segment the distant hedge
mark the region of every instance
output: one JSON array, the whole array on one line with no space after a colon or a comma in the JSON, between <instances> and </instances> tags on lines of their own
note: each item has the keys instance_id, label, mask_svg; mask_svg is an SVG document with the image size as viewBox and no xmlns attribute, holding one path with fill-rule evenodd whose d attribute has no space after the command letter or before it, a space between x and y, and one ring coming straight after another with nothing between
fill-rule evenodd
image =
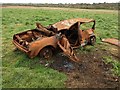
<instances>
[{"instance_id":1,"label":"distant hedge","mask_svg":"<svg viewBox=\"0 0 120 90\"><path fill-rule=\"evenodd\" d=\"M72 3L66 4L59 3L57 4L52 4L44 3L46 4L37 3L39 4L29 3L28 4L22 3L15 3L17 4L13 3L5 3L1 5L4 6L29 6L42 7L57 7L70 8L74 8L87 9L105 9L114 10L118 10L119 4L117 3L94 3L92 4L82 3L70 4Z\"/></svg>"}]
</instances>

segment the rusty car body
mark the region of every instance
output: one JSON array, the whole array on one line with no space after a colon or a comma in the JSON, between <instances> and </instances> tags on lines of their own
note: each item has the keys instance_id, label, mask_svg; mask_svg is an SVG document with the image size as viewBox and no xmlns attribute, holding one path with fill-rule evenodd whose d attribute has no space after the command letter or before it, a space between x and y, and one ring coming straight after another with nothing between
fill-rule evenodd
<instances>
[{"instance_id":1,"label":"rusty car body","mask_svg":"<svg viewBox=\"0 0 120 90\"><path fill-rule=\"evenodd\" d=\"M61 49L65 55L69 57L72 60L76 62L80 61L79 60L75 54L73 50L74 48L78 48L79 46L83 46L89 44L94 45L96 38L94 33L95 27L95 20L93 19L86 19L80 18L76 18L74 19L64 20L48 26L47 27L43 27L40 23L36 23L37 28L30 30L28 30L24 32L16 34L13 37L13 44L20 50L26 53L27 53L30 58L33 58L38 55L47 59L51 57L53 54L54 50L59 49ZM81 25L86 24L88 23L92 23L92 26L91 26L85 30L81 29Z\"/></svg>"}]
</instances>

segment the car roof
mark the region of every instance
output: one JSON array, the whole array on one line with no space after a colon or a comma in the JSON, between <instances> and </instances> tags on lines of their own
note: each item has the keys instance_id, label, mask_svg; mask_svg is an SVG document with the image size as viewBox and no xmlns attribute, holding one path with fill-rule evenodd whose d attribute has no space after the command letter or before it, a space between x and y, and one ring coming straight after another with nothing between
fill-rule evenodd
<instances>
[{"instance_id":1,"label":"car roof","mask_svg":"<svg viewBox=\"0 0 120 90\"><path fill-rule=\"evenodd\" d=\"M94 19L90 19L82 18L74 18L72 19L64 20L56 23L52 25L55 29L56 27L58 31L65 29L69 29L72 25L78 22L86 23L89 22L96 21Z\"/></svg>"}]
</instances>

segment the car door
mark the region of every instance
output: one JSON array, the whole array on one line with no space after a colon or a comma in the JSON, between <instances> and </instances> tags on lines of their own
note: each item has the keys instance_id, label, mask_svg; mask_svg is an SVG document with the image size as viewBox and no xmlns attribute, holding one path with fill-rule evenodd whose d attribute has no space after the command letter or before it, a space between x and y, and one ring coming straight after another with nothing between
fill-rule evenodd
<instances>
[{"instance_id":1,"label":"car door","mask_svg":"<svg viewBox=\"0 0 120 90\"><path fill-rule=\"evenodd\" d=\"M73 61L78 62L79 60L75 54L72 47L71 47L69 42L67 38L64 36L63 36L61 40L58 41L58 45L62 50L65 55Z\"/></svg>"}]
</instances>

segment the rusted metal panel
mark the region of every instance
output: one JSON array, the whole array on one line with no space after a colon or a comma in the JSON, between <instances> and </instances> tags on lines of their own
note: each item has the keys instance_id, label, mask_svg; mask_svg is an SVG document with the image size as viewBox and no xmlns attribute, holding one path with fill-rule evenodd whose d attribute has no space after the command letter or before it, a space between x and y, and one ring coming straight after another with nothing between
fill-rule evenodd
<instances>
[{"instance_id":1,"label":"rusted metal panel","mask_svg":"<svg viewBox=\"0 0 120 90\"><path fill-rule=\"evenodd\" d=\"M38 55L43 56L46 58L52 56L52 51L53 53L56 48L57 50L57 47L60 47L64 54L72 60L76 62L80 61L75 54L73 50L74 46L75 47L86 45L89 43L93 44L92 43L96 40L92 40L95 38L94 32L95 26L95 20L91 19L87 19L77 18L76 19L72 19L61 21L47 27L43 27L40 23L36 23L37 28L32 30L28 30L21 33L15 34L13 37L13 42L16 47L20 50L28 54L30 58L32 58ZM80 25L83 23L88 23L90 22L94 22L94 25L90 28L84 31L80 29ZM64 32L62 31L63 29L65 30ZM94 37L94 38L91 38L91 36Z\"/></svg>"},{"instance_id":2,"label":"rusted metal panel","mask_svg":"<svg viewBox=\"0 0 120 90\"><path fill-rule=\"evenodd\" d=\"M39 23L36 23L37 29L41 31L46 33L48 35L46 36L53 35L54 35L54 32L48 30Z\"/></svg>"},{"instance_id":3,"label":"rusted metal panel","mask_svg":"<svg viewBox=\"0 0 120 90\"><path fill-rule=\"evenodd\" d=\"M59 48L60 47L63 51L65 55L66 55L72 60L76 62L80 61L79 60L75 54L72 47L71 46L68 40L64 34L61 39L61 40L58 41Z\"/></svg>"},{"instance_id":4,"label":"rusted metal panel","mask_svg":"<svg viewBox=\"0 0 120 90\"><path fill-rule=\"evenodd\" d=\"M86 19L80 18L76 18L74 19L64 20L56 23L52 25L54 26L53 27L57 28L58 32L59 31L63 29L68 29L74 24L78 22L80 22L85 23L95 21L92 19Z\"/></svg>"},{"instance_id":5,"label":"rusted metal panel","mask_svg":"<svg viewBox=\"0 0 120 90\"><path fill-rule=\"evenodd\" d=\"M54 48L58 47L57 46L57 41L58 41L55 36L50 36L52 37L48 37L41 39L43 40L38 40L34 42L31 43L29 47L29 51L31 51L30 55L28 55L32 58L38 55L38 54L44 47L51 46Z\"/></svg>"},{"instance_id":6,"label":"rusted metal panel","mask_svg":"<svg viewBox=\"0 0 120 90\"><path fill-rule=\"evenodd\" d=\"M120 41L114 38L105 38L107 39L102 39L103 42L106 42L120 47Z\"/></svg>"}]
</instances>

